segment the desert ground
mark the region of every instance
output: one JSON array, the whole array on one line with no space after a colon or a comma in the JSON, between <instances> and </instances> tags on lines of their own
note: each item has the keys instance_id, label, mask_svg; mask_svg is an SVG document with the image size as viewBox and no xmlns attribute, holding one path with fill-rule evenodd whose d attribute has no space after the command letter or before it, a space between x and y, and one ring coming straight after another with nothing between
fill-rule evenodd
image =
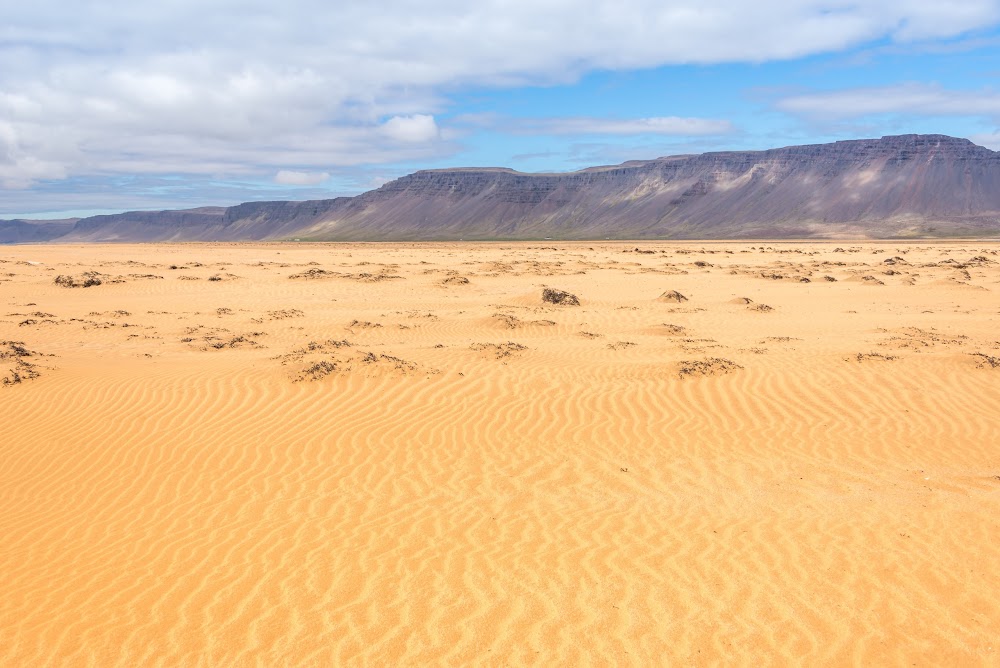
<instances>
[{"instance_id":1,"label":"desert ground","mask_svg":"<svg viewBox=\"0 0 1000 668\"><path fill-rule=\"evenodd\" d=\"M655 665L998 665L1000 655L1000 243L960 240L947 243L625 243L52 245L0 247L0 666ZM545 288L573 294L560 304L542 300Z\"/></svg>"}]
</instances>

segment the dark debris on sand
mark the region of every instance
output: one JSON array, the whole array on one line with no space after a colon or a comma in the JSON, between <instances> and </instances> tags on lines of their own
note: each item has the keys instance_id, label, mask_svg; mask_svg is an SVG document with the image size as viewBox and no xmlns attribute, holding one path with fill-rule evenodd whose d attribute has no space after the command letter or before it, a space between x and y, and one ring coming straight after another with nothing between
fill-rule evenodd
<instances>
[{"instance_id":1,"label":"dark debris on sand","mask_svg":"<svg viewBox=\"0 0 1000 668\"><path fill-rule=\"evenodd\" d=\"M97 272L85 272L77 277L69 275L59 275L55 277L54 283L63 287L74 288L86 288L103 285L102 275Z\"/></svg>"},{"instance_id":2,"label":"dark debris on sand","mask_svg":"<svg viewBox=\"0 0 1000 668\"><path fill-rule=\"evenodd\" d=\"M551 288L544 288L541 299L545 302L557 305L570 306L579 306L580 302L577 296L568 292Z\"/></svg>"},{"instance_id":3,"label":"dark debris on sand","mask_svg":"<svg viewBox=\"0 0 1000 668\"><path fill-rule=\"evenodd\" d=\"M686 296L675 290L665 292L660 295L658 299L662 301L681 303L689 300Z\"/></svg>"},{"instance_id":4,"label":"dark debris on sand","mask_svg":"<svg viewBox=\"0 0 1000 668\"><path fill-rule=\"evenodd\" d=\"M0 341L0 368L6 367L6 374L0 379L0 383L4 386L11 386L19 384L26 380L39 378L38 365L25 360L38 356L40 354L27 349L24 343L19 341Z\"/></svg>"},{"instance_id":5,"label":"dark debris on sand","mask_svg":"<svg viewBox=\"0 0 1000 668\"><path fill-rule=\"evenodd\" d=\"M679 374L681 378L690 377L699 377L721 375L731 373L745 368L729 359L715 357L701 360L688 360L679 362Z\"/></svg>"}]
</instances>

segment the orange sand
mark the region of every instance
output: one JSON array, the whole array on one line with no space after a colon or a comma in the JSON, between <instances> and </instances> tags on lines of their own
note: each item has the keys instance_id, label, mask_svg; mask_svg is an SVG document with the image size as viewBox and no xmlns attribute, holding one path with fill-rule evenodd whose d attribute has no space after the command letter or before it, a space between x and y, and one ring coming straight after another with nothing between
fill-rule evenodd
<instances>
[{"instance_id":1,"label":"orange sand","mask_svg":"<svg viewBox=\"0 0 1000 668\"><path fill-rule=\"evenodd\" d=\"M23 382L0 386L0 666L659 665L753 664L998 665L1000 658L1000 370L1000 251L995 242L932 244L684 243L24 246L0 248L0 341L0 369L0 376ZM545 285L575 293L581 306L550 306L539 299ZM54 278L100 271L102 286L62 288ZM672 289L690 298L685 303L657 299Z\"/></svg>"}]
</instances>

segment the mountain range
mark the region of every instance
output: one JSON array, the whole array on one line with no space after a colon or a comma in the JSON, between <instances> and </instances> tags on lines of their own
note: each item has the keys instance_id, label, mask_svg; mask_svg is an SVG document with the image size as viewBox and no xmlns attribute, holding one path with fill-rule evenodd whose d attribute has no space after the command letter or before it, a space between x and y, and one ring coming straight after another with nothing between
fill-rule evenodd
<instances>
[{"instance_id":1,"label":"mountain range","mask_svg":"<svg viewBox=\"0 0 1000 668\"><path fill-rule=\"evenodd\" d=\"M756 151L713 152L634 161L564 173L522 173L501 167L421 170L357 196L324 200L249 202L229 207L133 212L58 221L0 220L0 243L290 240L369 241L395 240L598 239L896 238L1000 236L1000 154L967 140L942 135L903 135Z\"/></svg>"}]
</instances>

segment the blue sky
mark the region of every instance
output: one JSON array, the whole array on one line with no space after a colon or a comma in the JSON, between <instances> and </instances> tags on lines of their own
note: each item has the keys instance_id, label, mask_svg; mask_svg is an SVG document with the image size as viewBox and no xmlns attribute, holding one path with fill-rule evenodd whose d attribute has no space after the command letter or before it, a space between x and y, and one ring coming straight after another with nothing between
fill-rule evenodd
<instances>
[{"instance_id":1,"label":"blue sky","mask_svg":"<svg viewBox=\"0 0 1000 668\"><path fill-rule=\"evenodd\" d=\"M671 154L752 149L906 133L938 133L964 137L1000 150L1000 0L768 1L649 1L485 0L481 2L390 0L379 2L297 0L280 5L256 0L163 0L151 8L120 0L73 3L41 0L5 8L0 33L0 218L46 218L135 209L183 208L264 199L306 199L355 194L417 169L462 166L504 166L526 171L562 171Z\"/></svg>"}]
</instances>

